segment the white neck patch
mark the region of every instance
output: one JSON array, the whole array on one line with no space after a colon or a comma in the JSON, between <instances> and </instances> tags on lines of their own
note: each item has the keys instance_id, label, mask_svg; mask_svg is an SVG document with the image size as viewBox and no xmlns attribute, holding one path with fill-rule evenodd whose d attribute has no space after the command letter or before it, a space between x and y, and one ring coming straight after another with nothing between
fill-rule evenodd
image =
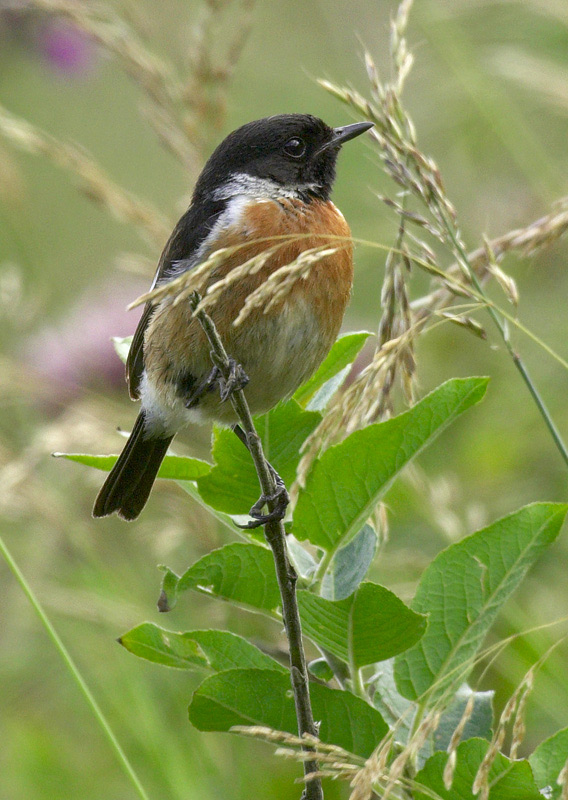
<instances>
[{"instance_id":1,"label":"white neck patch","mask_svg":"<svg viewBox=\"0 0 568 800\"><path fill-rule=\"evenodd\" d=\"M312 183L286 187L268 178L262 178L243 173L234 173L224 185L216 189L213 194L213 200L230 199L238 195L244 195L260 199L264 198L274 200L282 198L289 199L301 199L309 190L313 191L321 188L318 184Z\"/></svg>"}]
</instances>

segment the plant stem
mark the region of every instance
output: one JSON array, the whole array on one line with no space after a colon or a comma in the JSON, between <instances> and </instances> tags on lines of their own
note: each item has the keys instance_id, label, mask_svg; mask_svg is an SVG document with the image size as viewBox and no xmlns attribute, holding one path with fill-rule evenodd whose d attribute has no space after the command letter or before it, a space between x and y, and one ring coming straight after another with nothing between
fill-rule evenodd
<instances>
[{"instance_id":1,"label":"plant stem","mask_svg":"<svg viewBox=\"0 0 568 800\"><path fill-rule=\"evenodd\" d=\"M535 402L540 413L564 461L568 467L568 450L536 386L532 380L521 358L512 345L506 324L492 305L487 299L480 281L472 267L465 249L455 234L454 230L443 209L438 206L440 212L444 219L448 233L477 292L487 303L487 309L498 330L509 353L515 365Z\"/></svg>"},{"instance_id":2,"label":"plant stem","mask_svg":"<svg viewBox=\"0 0 568 800\"><path fill-rule=\"evenodd\" d=\"M312 585L312 589L319 591L324 578L336 552L334 548L331 548L325 552L320 561L314 574Z\"/></svg>"},{"instance_id":3,"label":"plant stem","mask_svg":"<svg viewBox=\"0 0 568 800\"><path fill-rule=\"evenodd\" d=\"M8 550L4 542L0 536L0 551L12 573L20 585L23 591L70 672L91 709L123 768L142 800L149 800L148 796L132 766L102 711L79 671L70 654L57 633L36 596Z\"/></svg>"},{"instance_id":4,"label":"plant stem","mask_svg":"<svg viewBox=\"0 0 568 800\"><path fill-rule=\"evenodd\" d=\"M284 525L282 521L269 521L264 526L265 538L272 550L281 598L283 619L289 644L290 658L290 672L295 704L299 735L307 734L317 737L317 730L314 722L309 691L309 681L302 639L301 626L296 594L297 575L288 557ZM245 433L262 492L266 496L274 495L276 489L275 480L264 455L261 440L255 428L249 407L243 389L236 389L230 396L231 402ZM229 359L212 319L201 309L194 315L202 327L211 347L211 355L214 365L218 367L225 378L229 376L231 367ZM323 800L323 792L320 778L307 781L302 800ZM308 775L319 770L316 759L304 761L304 774ZM202 298L195 292L189 300L194 312ZM303 749L310 752L313 748L306 744ZM274 502L268 502L270 512L274 507Z\"/></svg>"}]
</instances>

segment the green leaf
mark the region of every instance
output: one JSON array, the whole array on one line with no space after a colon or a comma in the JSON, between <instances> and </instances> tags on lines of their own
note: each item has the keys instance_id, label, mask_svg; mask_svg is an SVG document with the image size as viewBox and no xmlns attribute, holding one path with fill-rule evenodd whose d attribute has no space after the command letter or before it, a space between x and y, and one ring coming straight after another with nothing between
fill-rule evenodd
<instances>
[{"instance_id":1,"label":"green leaf","mask_svg":"<svg viewBox=\"0 0 568 800\"><path fill-rule=\"evenodd\" d=\"M479 767L489 746L489 742L483 739L471 739L461 743L457 749L457 760L453 783L449 790L444 787L443 772L449 756L447 753L438 752L431 757L416 777L416 783L426 788L429 792L421 792L418 788L413 791L414 800L432 800L433 795L441 800L478 800L479 795L473 796L472 787ZM489 800L543 800L534 780L529 762L525 760L513 761L498 753L490 769L488 779L490 787Z\"/></svg>"},{"instance_id":2,"label":"green leaf","mask_svg":"<svg viewBox=\"0 0 568 800\"><path fill-rule=\"evenodd\" d=\"M297 735L297 722L289 676L273 670L246 670L238 669L221 672L206 679L195 692L189 708L189 717L192 724L201 731L228 731L234 725L262 725ZM320 722L319 735L322 741L337 745L366 759L387 732L387 726L379 713L364 701L348 692L332 689L324 685L312 683L310 689L314 718Z\"/></svg>"},{"instance_id":3,"label":"green leaf","mask_svg":"<svg viewBox=\"0 0 568 800\"><path fill-rule=\"evenodd\" d=\"M208 474L198 480L199 492L206 503L216 509L231 514L246 514L259 497L260 491L258 479L250 454L230 429L217 427L214 432L213 451L215 465ZM300 457L300 446L320 422L322 416L317 412L303 410L295 401L291 400L277 406L266 414L254 418L256 429L262 440L265 456L280 475L288 487L293 482Z\"/></svg>"},{"instance_id":4,"label":"green leaf","mask_svg":"<svg viewBox=\"0 0 568 800\"><path fill-rule=\"evenodd\" d=\"M152 623L143 623L119 637L118 642L130 652L141 658L170 667L186 669L204 668L208 666L208 661L197 642L190 638L185 638L185 634L168 631Z\"/></svg>"},{"instance_id":5,"label":"green leaf","mask_svg":"<svg viewBox=\"0 0 568 800\"><path fill-rule=\"evenodd\" d=\"M413 648L397 658L395 673L399 691L410 699L416 699L429 692L429 703L454 693L470 672L475 655L499 610L543 551L557 536L568 508L565 504L541 504L530 505L453 545L439 554L424 572L411 607L416 611L429 614L428 630L420 642Z\"/></svg>"},{"instance_id":6,"label":"green leaf","mask_svg":"<svg viewBox=\"0 0 568 800\"><path fill-rule=\"evenodd\" d=\"M426 617L413 612L395 595L386 588L370 582L361 584L356 593L341 601L331 601L307 591L298 591L298 600L303 628L306 635L322 648L357 668L386 659L411 647L422 636L426 626Z\"/></svg>"},{"instance_id":7,"label":"green leaf","mask_svg":"<svg viewBox=\"0 0 568 800\"><path fill-rule=\"evenodd\" d=\"M557 800L561 797L562 787L557 784L557 779L568 758L568 728L564 728L541 743L535 750L529 758L537 786L542 790L548 788L550 792L545 795L552 800Z\"/></svg>"},{"instance_id":8,"label":"green leaf","mask_svg":"<svg viewBox=\"0 0 568 800\"><path fill-rule=\"evenodd\" d=\"M280 597L271 550L260 545L244 543L233 543L212 551L193 564L178 580L175 589L170 580L170 592L174 589L177 594L190 588L251 609L275 614L280 605Z\"/></svg>"},{"instance_id":9,"label":"green leaf","mask_svg":"<svg viewBox=\"0 0 568 800\"><path fill-rule=\"evenodd\" d=\"M465 683L457 691L453 701L441 718L434 734L435 750L446 750L453 734L461 720L469 699L473 695L473 708L463 730L461 738L463 741L473 738L482 738L490 740L492 736L493 712L493 703L494 691L477 692L472 689Z\"/></svg>"},{"instance_id":10,"label":"green leaf","mask_svg":"<svg viewBox=\"0 0 568 800\"><path fill-rule=\"evenodd\" d=\"M322 585L321 593L324 598L331 600L341 600L346 598L354 592L366 575L374 557L377 548L378 540L377 534L371 526L366 524L353 540L335 553L330 566L326 572Z\"/></svg>"},{"instance_id":11,"label":"green leaf","mask_svg":"<svg viewBox=\"0 0 568 800\"><path fill-rule=\"evenodd\" d=\"M179 581L179 576L165 565L159 565L158 569L164 573L160 594L157 604L158 610L163 613L171 611L177 603L177 593Z\"/></svg>"},{"instance_id":12,"label":"green leaf","mask_svg":"<svg viewBox=\"0 0 568 800\"><path fill-rule=\"evenodd\" d=\"M398 692L394 678L394 658L383 661L377 665L376 671L370 680L370 684L374 690L373 699L373 704L394 731L396 741L406 744L412 723L414 719L416 708L416 704L403 697Z\"/></svg>"},{"instance_id":13,"label":"green leaf","mask_svg":"<svg viewBox=\"0 0 568 800\"><path fill-rule=\"evenodd\" d=\"M325 659L326 658L321 658L311 661L308 665L308 670L313 676L325 682L331 681L334 677L333 671Z\"/></svg>"},{"instance_id":14,"label":"green leaf","mask_svg":"<svg viewBox=\"0 0 568 800\"><path fill-rule=\"evenodd\" d=\"M160 467L157 477L181 481L195 481L208 474L212 467L208 462L195 458L183 456L170 455L166 455Z\"/></svg>"},{"instance_id":15,"label":"green leaf","mask_svg":"<svg viewBox=\"0 0 568 800\"><path fill-rule=\"evenodd\" d=\"M292 534L287 536L287 546L290 559L299 576L303 578L307 579L312 577L317 567L317 563L313 557L295 538Z\"/></svg>"},{"instance_id":16,"label":"green leaf","mask_svg":"<svg viewBox=\"0 0 568 800\"><path fill-rule=\"evenodd\" d=\"M107 472L111 470L118 457L117 455L98 455L70 453L55 452L52 454L54 458L63 458Z\"/></svg>"},{"instance_id":17,"label":"green leaf","mask_svg":"<svg viewBox=\"0 0 568 800\"><path fill-rule=\"evenodd\" d=\"M158 473L159 478L190 481L194 481L208 474L212 465L200 459L182 456L168 455L164 459ZM60 457L104 471L110 471L114 465L118 457L117 455L99 455L68 453L53 453L54 457Z\"/></svg>"},{"instance_id":18,"label":"green leaf","mask_svg":"<svg viewBox=\"0 0 568 800\"><path fill-rule=\"evenodd\" d=\"M328 381L313 395L305 406L307 410L319 411L323 412L327 407L331 399L344 382L351 370L351 365L349 365Z\"/></svg>"},{"instance_id":19,"label":"green leaf","mask_svg":"<svg viewBox=\"0 0 568 800\"><path fill-rule=\"evenodd\" d=\"M275 670L289 676L288 668L263 652L257 647L242 637L228 631L210 630L202 630L200 631L193 631L183 634L194 639L205 653L211 668L218 672L233 669L264 669Z\"/></svg>"},{"instance_id":20,"label":"green leaf","mask_svg":"<svg viewBox=\"0 0 568 800\"><path fill-rule=\"evenodd\" d=\"M347 544L362 528L379 500L402 468L460 414L483 397L487 384L485 377L449 380L408 411L383 423L374 424L353 433L341 443L326 450L308 475L305 488L300 492L294 515L294 533L297 539L306 540L329 551L333 551Z\"/></svg>"},{"instance_id":21,"label":"green leaf","mask_svg":"<svg viewBox=\"0 0 568 800\"><path fill-rule=\"evenodd\" d=\"M312 396L338 373L351 365L368 338L371 334L365 330L360 332L348 333L340 336L334 344L328 355L314 375L305 383L297 389L293 397L300 405L305 405Z\"/></svg>"},{"instance_id":22,"label":"green leaf","mask_svg":"<svg viewBox=\"0 0 568 800\"><path fill-rule=\"evenodd\" d=\"M112 341L115 351L123 363L126 363L128 356L129 351L132 343L133 337L132 335L124 337L111 337Z\"/></svg>"},{"instance_id":23,"label":"green leaf","mask_svg":"<svg viewBox=\"0 0 568 800\"><path fill-rule=\"evenodd\" d=\"M152 623L143 623L126 633L118 640L127 650L144 659L167 666L183 669L205 668L218 671L240 668L274 669L287 674L288 670L283 666L242 637L226 631L211 630L191 631L182 633L166 630Z\"/></svg>"},{"instance_id":24,"label":"green leaf","mask_svg":"<svg viewBox=\"0 0 568 800\"><path fill-rule=\"evenodd\" d=\"M392 730L396 742L404 746L409 741L418 705L406 699L398 692L394 678L394 659L389 659L377 665L377 670L368 683L373 691L373 704L381 714ZM434 751L433 737L429 736L415 756L417 768L421 768Z\"/></svg>"},{"instance_id":25,"label":"green leaf","mask_svg":"<svg viewBox=\"0 0 568 800\"><path fill-rule=\"evenodd\" d=\"M238 528L232 518L227 514L212 508L205 502L199 493L196 483L192 481L177 481L178 486L191 497L197 503L229 530L232 532L242 536L242 530ZM253 529L252 534L256 533ZM253 538L251 534L248 535Z\"/></svg>"}]
</instances>

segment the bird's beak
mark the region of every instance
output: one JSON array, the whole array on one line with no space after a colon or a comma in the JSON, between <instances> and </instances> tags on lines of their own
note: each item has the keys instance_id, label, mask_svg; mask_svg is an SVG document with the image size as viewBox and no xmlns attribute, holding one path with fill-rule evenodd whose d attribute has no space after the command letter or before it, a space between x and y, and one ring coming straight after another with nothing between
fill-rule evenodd
<instances>
[{"instance_id":1,"label":"bird's beak","mask_svg":"<svg viewBox=\"0 0 568 800\"><path fill-rule=\"evenodd\" d=\"M340 145L360 135L374 126L373 122L364 121L340 127L338 127L333 129L333 137L316 152L318 154L329 148L342 146Z\"/></svg>"}]
</instances>

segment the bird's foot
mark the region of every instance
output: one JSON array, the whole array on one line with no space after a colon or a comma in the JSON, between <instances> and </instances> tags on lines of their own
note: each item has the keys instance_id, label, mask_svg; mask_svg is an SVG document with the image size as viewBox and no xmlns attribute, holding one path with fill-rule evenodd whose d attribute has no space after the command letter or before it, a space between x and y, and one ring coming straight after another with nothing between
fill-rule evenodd
<instances>
[{"instance_id":1,"label":"bird's foot","mask_svg":"<svg viewBox=\"0 0 568 800\"><path fill-rule=\"evenodd\" d=\"M213 367L205 379L199 384L191 389L185 398L184 404L187 409L197 406L201 398L208 393L220 383L220 369L216 366Z\"/></svg>"},{"instance_id":2,"label":"bird's foot","mask_svg":"<svg viewBox=\"0 0 568 800\"><path fill-rule=\"evenodd\" d=\"M226 402L233 392L244 389L249 382L249 378L241 365L236 362L233 358L229 358L230 367L230 371L227 378L221 375L217 378L220 390L220 397L222 402Z\"/></svg>"},{"instance_id":3,"label":"bird's foot","mask_svg":"<svg viewBox=\"0 0 568 800\"><path fill-rule=\"evenodd\" d=\"M276 489L274 493L269 495L262 494L259 499L252 507L249 512L252 520L245 524L236 524L243 529L254 529L272 521L281 521L285 517L290 498L283 481L273 468L269 465L276 482ZM263 507L267 504L274 504L272 509L266 513L262 512Z\"/></svg>"}]
</instances>

